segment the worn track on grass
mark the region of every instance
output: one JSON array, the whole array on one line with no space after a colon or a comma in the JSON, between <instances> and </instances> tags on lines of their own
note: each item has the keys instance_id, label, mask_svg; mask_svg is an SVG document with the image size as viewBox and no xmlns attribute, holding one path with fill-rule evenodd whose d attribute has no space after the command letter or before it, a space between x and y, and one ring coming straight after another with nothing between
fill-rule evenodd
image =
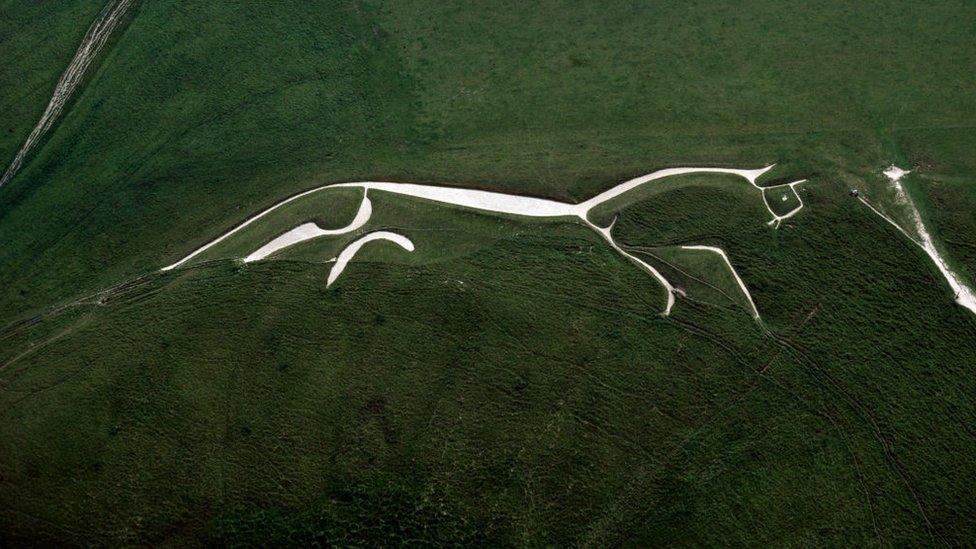
<instances>
[{"instance_id":1,"label":"worn track on grass","mask_svg":"<svg viewBox=\"0 0 976 549\"><path fill-rule=\"evenodd\" d=\"M136 0L109 0L85 35L78 49L56 85L49 103L35 126L0 179L0 188L8 183L16 174L28 155L59 118L68 102L113 33L119 26Z\"/></svg>"}]
</instances>

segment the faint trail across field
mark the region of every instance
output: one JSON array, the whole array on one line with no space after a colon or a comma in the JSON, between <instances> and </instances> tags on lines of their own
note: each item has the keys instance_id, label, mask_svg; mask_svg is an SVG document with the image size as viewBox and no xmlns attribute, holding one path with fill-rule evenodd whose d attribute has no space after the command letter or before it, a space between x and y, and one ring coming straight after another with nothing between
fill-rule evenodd
<instances>
[{"instance_id":1,"label":"faint trail across field","mask_svg":"<svg viewBox=\"0 0 976 549\"><path fill-rule=\"evenodd\" d=\"M0 187L6 184L14 177L28 155L36 145L62 114L64 107L86 74L113 32L119 25L128 11L134 4L135 0L109 0L89 29L74 56L58 82L47 106L41 117L0 179Z\"/></svg>"}]
</instances>

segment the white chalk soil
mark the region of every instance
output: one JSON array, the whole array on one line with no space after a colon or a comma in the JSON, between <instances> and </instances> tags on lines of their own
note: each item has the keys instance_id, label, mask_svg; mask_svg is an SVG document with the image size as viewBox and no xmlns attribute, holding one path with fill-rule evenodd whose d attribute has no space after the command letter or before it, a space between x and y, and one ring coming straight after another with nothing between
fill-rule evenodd
<instances>
[{"instance_id":1,"label":"white chalk soil","mask_svg":"<svg viewBox=\"0 0 976 549\"><path fill-rule=\"evenodd\" d=\"M320 228L314 223L305 223L276 238L244 258L245 263L264 259L277 252L300 242L320 237L346 234L362 228L369 220L372 214L372 203L365 194L363 200L355 217L348 226L333 230Z\"/></svg>"},{"instance_id":2,"label":"white chalk soil","mask_svg":"<svg viewBox=\"0 0 976 549\"><path fill-rule=\"evenodd\" d=\"M904 170L903 169L894 165L891 165L882 172L890 180L894 183L898 183L902 177L912 172Z\"/></svg>"},{"instance_id":3,"label":"white chalk soil","mask_svg":"<svg viewBox=\"0 0 976 549\"><path fill-rule=\"evenodd\" d=\"M902 186L901 179L910 172L893 165L883 171L895 192L898 203L906 208L912 229L918 236L914 238L910 232L870 203L865 197L859 196L859 200L866 205L875 213L887 221L918 246L928 255L947 282L955 295L955 301L960 305L976 314L976 292L970 287L950 268L927 229L917 208Z\"/></svg>"},{"instance_id":4,"label":"white chalk soil","mask_svg":"<svg viewBox=\"0 0 976 549\"><path fill-rule=\"evenodd\" d=\"M727 174L741 177L760 192L764 204L772 218L767 224L778 227L780 223L796 214L804 206L795 188L805 180L775 186L770 188L789 187L799 201L798 207L783 215L776 214L767 202L765 188L758 185L755 181L774 166L770 165L760 169L740 169L705 167L683 167L663 169L621 183L584 202L576 204L525 196L464 188L393 182L357 182L330 184L315 188L280 202L248 219L233 229L173 264L162 269L169 270L182 266L198 255L284 205L320 191L332 188L358 188L364 191L363 201L355 218L347 227L332 230L322 229L313 223L302 224L262 246L244 258L245 262L257 261L298 243L323 236L346 234L361 229L369 220L373 211L368 196L369 191L382 192L424 199L453 206L487 212L533 218L556 218L575 219L596 231L618 253L650 274L667 289L667 301L663 315L669 314L675 302L676 289L656 268L622 249L613 238L611 232L612 226L601 228L590 221L589 214L597 207L625 193L656 180L686 174ZM722 251L720 254L729 266L752 305L753 316L758 320L759 316L751 296ZM706 248L712 252L719 248Z\"/></svg>"},{"instance_id":5,"label":"white chalk soil","mask_svg":"<svg viewBox=\"0 0 976 549\"><path fill-rule=\"evenodd\" d=\"M804 206L802 199L799 193L796 189L797 186L806 182L805 179L785 184L766 187L761 187L753 183L753 185L761 190L764 203L767 209L773 217L767 224L778 228L783 221L792 217L800 211ZM782 215L777 215L770 206L766 198L766 190L778 189L785 186L789 188L796 198L798 202L797 207ZM788 195L784 194L781 199L784 202L788 200Z\"/></svg>"},{"instance_id":6,"label":"white chalk soil","mask_svg":"<svg viewBox=\"0 0 976 549\"><path fill-rule=\"evenodd\" d=\"M387 231L376 231L365 235L356 240L341 251L335 259L335 264L331 270L327 280L327 287L331 286L358 252L362 246L369 242L377 240L384 240L392 242L398 245L406 251L411 252L415 249L413 242L408 238L400 234Z\"/></svg>"}]
</instances>

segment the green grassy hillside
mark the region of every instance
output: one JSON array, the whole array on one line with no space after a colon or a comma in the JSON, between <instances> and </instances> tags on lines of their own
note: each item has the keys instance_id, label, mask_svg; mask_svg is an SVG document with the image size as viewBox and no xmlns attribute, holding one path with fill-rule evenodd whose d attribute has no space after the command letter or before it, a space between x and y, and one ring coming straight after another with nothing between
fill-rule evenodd
<instances>
[{"instance_id":1,"label":"green grassy hillside","mask_svg":"<svg viewBox=\"0 0 976 549\"><path fill-rule=\"evenodd\" d=\"M976 274L976 109L971 90L973 4L949 0L926 6L899 0L789 5L773 1L636 3L356 1L250 3L201 1L141 2L57 125L0 198L0 544L387 545L403 541L448 545L965 545L976 533L976 438L971 427L976 417L976 317L958 305L931 261L899 232L846 193L853 186L882 203L891 197L880 171L891 163L915 170L905 183L951 264L971 282ZM383 243L368 244L330 288L328 259L359 234L306 242L263 262L234 261L300 222L342 227L355 215L359 194L331 190L289 206L214 248L187 269L158 271L279 200L325 183L364 180L408 181L481 188L579 202L625 179L667 166L714 165L753 168L775 163L762 185L809 179L798 189L805 208L774 230L760 192L739 179L687 175L643 188L594 213L626 250L655 266L687 293L665 318L663 288L586 226L565 220L531 222L375 192L370 230L394 230L417 244L412 254ZM12 157L101 3L0 1L1 153ZM692 244L722 247L763 315L757 324L724 264L676 247ZM792 194L765 193L779 214L799 205Z\"/></svg>"},{"instance_id":2,"label":"green grassy hillside","mask_svg":"<svg viewBox=\"0 0 976 549\"><path fill-rule=\"evenodd\" d=\"M761 165L780 161L797 175L815 174L854 181L874 174L893 159L892 140L923 128L962 127L976 123L968 88L973 56L965 15L974 9L965 2L947 2L923 10L907 2L830 3L810 11L761 0L736 7L684 2L640 10L628 2L594 9L554 2L537 7L485 3L461 9L435 3L285 3L246 7L235 2L141 3L130 25L44 149L0 197L0 235L20 235L0 252L4 270L0 310L6 318L164 265L276 199L323 182L367 178L389 178L485 186L579 201L617 180L668 165L694 163ZM897 155L917 162L911 150L898 150Z\"/></svg>"},{"instance_id":3,"label":"green grassy hillside","mask_svg":"<svg viewBox=\"0 0 976 549\"><path fill-rule=\"evenodd\" d=\"M963 434L972 410L969 364L976 360L976 319L954 306L935 275L883 222L860 226L860 209L822 193L810 197L814 213L774 234L761 222L741 221L737 238L725 240L723 225L677 222L649 234L641 221L690 199L702 215L717 201L679 189L627 211L618 223L623 238L635 245L708 238L722 243L751 287L772 335L767 335L740 309L681 300L672 318L662 319L660 287L581 228L541 226L499 239L483 251L418 267L363 261L352 264L335 289L325 289L326 264L271 260L242 268L227 261L159 276L6 338L51 343L5 366L3 403L4 500L18 503L0 515L15 535L102 541L224 540L370 542L409 532L424 540L481 539L493 543L721 543L767 543L782 540L889 542L960 542L971 529L972 448ZM919 347L911 334L930 333L930 345ZM915 275L883 278L899 270Z\"/></svg>"},{"instance_id":4,"label":"green grassy hillside","mask_svg":"<svg viewBox=\"0 0 976 549\"><path fill-rule=\"evenodd\" d=\"M34 2L19 0L2 0L0 4L0 56L4 61L0 66L0 107L0 161L5 169L44 111L54 87L89 27L101 8L98 1L66 0L62 2Z\"/></svg>"}]
</instances>

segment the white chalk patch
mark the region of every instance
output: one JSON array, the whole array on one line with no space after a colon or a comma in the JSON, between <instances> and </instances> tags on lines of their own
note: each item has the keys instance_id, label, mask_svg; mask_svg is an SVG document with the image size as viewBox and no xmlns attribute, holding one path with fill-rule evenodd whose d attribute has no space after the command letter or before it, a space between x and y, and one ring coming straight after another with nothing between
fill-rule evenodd
<instances>
[{"instance_id":1,"label":"white chalk patch","mask_svg":"<svg viewBox=\"0 0 976 549\"><path fill-rule=\"evenodd\" d=\"M907 171L900 168L894 165L891 165L882 172L887 177L892 181L897 181L907 174L911 173L911 171Z\"/></svg>"},{"instance_id":2,"label":"white chalk patch","mask_svg":"<svg viewBox=\"0 0 976 549\"><path fill-rule=\"evenodd\" d=\"M896 195L896 201L900 204L909 204L910 201L900 181L905 176L912 172L904 170L894 165L890 165L883 173L889 180L891 185L895 191Z\"/></svg>"},{"instance_id":3,"label":"white chalk patch","mask_svg":"<svg viewBox=\"0 0 976 549\"><path fill-rule=\"evenodd\" d=\"M322 229L314 223L305 223L274 239L243 259L245 263L263 259L283 249L307 240L324 236L329 236L345 234L357 230L365 225L371 217L372 205L368 197L364 197L356 216L348 226L338 229Z\"/></svg>"},{"instance_id":4,"label":"white chalk patch","mask_svg":"<svg viewBox=\"0 0 976 549\"><path fill-rule=\"evenodd\" d=\"M415 251L414 245L412 241L403 235L387 231L377 231L363 236L344 248L335 259L335 264L329 274L327 281L327 287L332 285L364 244L375 240L385 240L393 242L397 244L409 252Z\"/></svg>"}]
</instances>

